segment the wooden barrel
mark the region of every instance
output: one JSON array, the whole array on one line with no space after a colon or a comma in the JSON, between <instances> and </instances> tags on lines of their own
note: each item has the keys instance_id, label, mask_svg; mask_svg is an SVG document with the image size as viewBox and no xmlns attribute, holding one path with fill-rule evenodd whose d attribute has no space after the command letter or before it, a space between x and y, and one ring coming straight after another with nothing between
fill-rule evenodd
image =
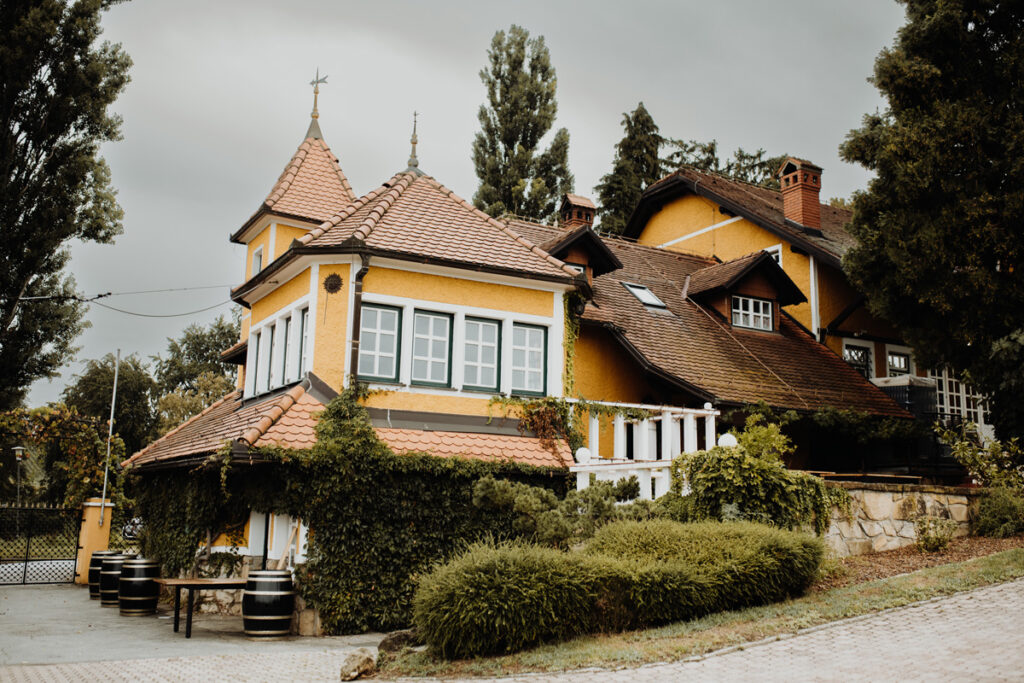
<instances>
[{"instance_id":1,"label":"wooden barrel","mask_svg":"<svg viewBox=\"0 0 1024 683\"><path fill-rule=\"evenodd\" d=\"M242 610L244 631L248 636L257 637L284 636L290 634L295 594L292 588L291 571L262 570L249 572L243 595Z\"/></svg>"},{"instance_id":2,"label":"wooden barrel","mask_svg":"<svg viewBox=\"0 0 1024 683\"><path fill-rule=\"evenodd\" d=\"M159 585L152 579L159 578L159 566L156 561L143 558L126 559L122 566L119 582L119 598L120 614L127 616L137 616L155 614L159 595Z\"/></svg>"},{"instance_id":3,"label":"wooden barrel","mask_svg":"<svg viewBox=\"0 0 1024 683\"><path fill-rule=\"evenodd\" d=\"M135 555L116 554L103 557L100 573L99 586L101 607L117 607L121 572L123 563Z\"/></svg>"},{"instance_id":4,"label":"wooden barrel","mask_svg":"<svg viewBox=\"0 0 1024 683\"><path fill-rule=\"evenodd\" d=\"M99 590L100 574L103 558L109 556L119 554L118 551L105 550L93 552L91 556L88 571L88 578L89 594L91 599L99 599L100 595Z\"/></svg>"}]
</instances>

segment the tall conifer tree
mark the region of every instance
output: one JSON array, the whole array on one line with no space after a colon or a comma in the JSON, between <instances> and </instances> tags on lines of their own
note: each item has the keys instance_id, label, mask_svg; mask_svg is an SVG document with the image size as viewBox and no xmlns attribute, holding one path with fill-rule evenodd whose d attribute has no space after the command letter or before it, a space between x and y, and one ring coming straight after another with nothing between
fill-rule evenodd
<instances>
[{"instance_id":1,"label":"tall conifer tree","mask_svg":"<svg viewBox=\"0 0 1024 683\"><path fill-rule=\"evenodd\" d=\"M508 33L497 31L488 50L489 65L479 73L487 91L487 104L481 105L478 116L482 128L473 141L472 155L480 185L474 197L474 205L493 216L509 213L536 220L544 220L552 216L563 193L572 191L573 179L568 167L569 133L564 127L558 130L546 150L538 152L541 140L552 127L557 113L555 72L543 36L531 39L527 30L513 24Z\"/></svg>"},{"instance_id":2,"label":"tall conifer tree","mask_svg":"<svg viewBox=\"0 0 1024 683\"><path fill-rule=\"evenodd\" d=\"M993 420L1001 437L1024 436L1024 363L1024 99L1021 95L1021 76L1024 72L1024 6L1015 2L988 0L904 0L908 22L899 31L894 46L878 55L872 80L889 103L885 111L865 116L862 128L851 131L841 149L842 156L875 172L866 192L855 195L851 229L860 244L846 255L844 264L853 282L866 294L872 311L891 322L914 348L917 361L923 367L947 366L968 373L971 381L993 399Z\"/></svg>"},{"instance_id":3,"label":"tall conifer tree","mask_svg":"<svg viewBox=\"0 0 1024 683\"><path fill-rule=\"evenodd\" d=\"M622 123L626 135L617 143L612 171L604 176L595 188L599 202L600 225L602 232L616 234L621 232L646 187L660 178L662 174L662 164L659 154L663 139L656 124L641 101L632 113L624 113Z\"/></svg>"}]
</instances>

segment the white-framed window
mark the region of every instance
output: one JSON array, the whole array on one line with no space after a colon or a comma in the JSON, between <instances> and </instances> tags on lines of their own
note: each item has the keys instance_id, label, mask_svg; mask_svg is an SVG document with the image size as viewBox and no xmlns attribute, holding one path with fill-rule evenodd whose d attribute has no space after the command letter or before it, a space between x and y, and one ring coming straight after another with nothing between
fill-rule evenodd
<instances>
[{"instance_id":1,"label":"white-framed window","mask_svg":"<svg viewBox=\"0 0 1024 683\"><path fill-rule=\"evenodd\" d=\"M447 314L415 310L413 326L413 344L411 378L414 383L442 386L450 386L451 330L453 317Z\"/></svg>"},{"instance_id":2,"label":"white-framed window","mask_svg":"<svg viewBox=\"0 0 1024 683\"><path fill-rule=\"evenodd\" d=\"M268 351L266 357L266 367L265 384L264 389L268 391L275 386L274 370L273 363L277 341L277 324L269 325L267 330L268 340Z\"/></svg>"},{"instance_id":3,"label":"white-framed window","mask_svg":"<svg viewBox=\"0 0 1024 683\"><path fill-rule=\"evenodd\" d=\"M928 376L936 381L936 408L940 416L957 417L981 425L988 425L988 408L986 398L970 386L960 381L956 374L946 369L940 370L929 370Z\"/></svg>"},{"instance_id":4,"label":"white-framed window","mask_svg":"<svg viewBox=\"0 0 1024 683\"><path fill-rule=\"evenodd\" d=\"M282 383L287 383L292 379L290 375L289 362L291 358L291 337L292 317L284 319L281 332L282 336L281 346L282 350L280 362L281 377Z\"/></svg>"},{"instance_id":5,"label":"white-framed window","mask_svg":"<svg viewBox=\"0 0 1024 683\"><path fill-rule=\"evenodd\" d=\"M859 344L844 343L843 352L843 356L844 360L866 378L871 379L874 375L872 360L871 346Z\"/></svg>"},{"instance_id":6,"label":"white-framed window","mask_svg":"<svg viewBox=\"0 0 1024 683\"><path fill-rule=\"evenodd\" d=\"M500 343L501 325L500 321L485 319L465 317L463 385L468 388L498 391L500 375Z\"/></svg>"},{"instance_id":7,"label":"white-framed window","mask_svg":"<svg viewBox=\"0 0 1024 683\"><path fill-rule=\"evenodd\" d=\"M586 274L586 267L585 265L573 262L565 262L565 265L572 269L579 274Z\"/></svg>"},{"instance_id":8,"label":"white-framed window","mask_svg":"<svg viewBox=\"0 0 1024 683\"><path fill-rule=\"evenodd\" d=\"M258 389L258 376L260 365L260 349L262 338L261 332L257 331L253 336L253 350L252 348L253 359L251 367L252 373L252 378L251 387L252 385L254 394Z\"/></svg>"},{"instance_id":9,"label":"white-framed window","mask_svg":"<svg viewBox=\"0 0 1024 683\"><path fill-rule=\"evenodd\" d=\"M640 301L646 306L661 308L666 308L666 304L659 299L649 288L643 285L623 282L623 286Z\"/></svg>"},{"instance_id":10,"label":"white-framed window","mask_svg":"<svg viewBox=\"0 0 1024 683\"><path fill-rule=\"evenodd\" d=\"M515 324L512 327L512 338L511 389L513 393L540 395L545 394L545 369L547 364L546 353L546 328L531 325Z\"/></svg>"},{"instance_id":11,"label":"white-framed window","mask_svg":"<svg viewBox=\"0 0 1024 683\"><path fill-rule=\"evenodd\" d=\"M251 273L251 277L255 276L263 269L263 247L261 246L253 251Z\"/></svg>"},{"instance_id":12,"label":"white-framed window","mask_svg":"<svg viewBox=\"0 0 1024 683\"><path fill-rule=\"evenodd\" d=\"M771 301L749 297L733 295L731 308L732 314L732 325L760 330L773 330L773 305Z\"/></svg>"},{"instance_id":13,"label":"white-framed window","mask_svg":"<svg viewBox=\"0 0 1024 683\"><path fill-rule=\"evenodd\" d=\"M300 311L299 316L299 341L300 345L299 352L299 356L298 373L300 377L305 376L308 366L308 345L309 323L309 307L307 306Z\"/></svg>"},{"instance_id":14,"label":"white-framed window","mask_svg":"<svg viewBox=\"0 0 1024 683\"><path fill-rule=\"evenodd\" d=\"M364 304L361 313L358 376L364 378L388 381L397 381L399 369L399 343L401 332L401 309L388 306Z\"/></svg>"},{"instance_id":15,"label":"white-framed window","mask_svg":"<svg viewBox=\"0 0 1024 683\"><path fill-rule=\"evenodd\" d=\"M782 267L782 247L781 243L779 244L765 248L764 251L768 253L779 266Z\"/></svg>"},{"instance_id":16,"label":"white-framed window","mask_svg":"<svg viewBox=\"0 0 1024 683\"><path fill-rule=\"evenodd\" d=\"M894 377L903 376L911 374L911 357L909 352L896 351L891 349L887 351L887 377Z\"/></svg>"}]
</instances>

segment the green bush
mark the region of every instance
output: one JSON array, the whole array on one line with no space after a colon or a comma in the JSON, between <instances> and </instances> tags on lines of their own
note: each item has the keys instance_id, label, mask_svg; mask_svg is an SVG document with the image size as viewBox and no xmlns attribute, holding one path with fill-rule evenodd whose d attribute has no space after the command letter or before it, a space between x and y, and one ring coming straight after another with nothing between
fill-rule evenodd
<instances>
[{"instance_id":1,"label":"green bush","mask_svg":"<svg viewBox=\"0 0 1024 683\"><path fill-rule=\"evenodd\" d=\"M1024 532L1024 492L1006 487L999 487L988 490L981 498L974 531L979 535L1000 538L1008 537Z\"/></svg>"},{"instance_id":2,"label":"green bush","mask_svg":"<svg viewBox=\"0 0 1024 683\"><path fill-rule=\"evenodd\" d=\"M422 578L414 598L414 622L434 652L448 658L512 652L547 641L559 640L590 632L612 632L694 618L712 612L782 599L803 592L813 579L824 552L820 540L801 534L748 523L709 523L686 525L666 520L620 521L601 527L582 552L566 552L522 544L478 545Z\"/></svg>"},{"instance_id":3,"label":"green bush","mask_svg":"<svg viewBox=\"0 0 1024 683\"><path fill-rule=\"evenodd\" d=\"M678 494L688 485L689 513L696 518L725 520L742 519L761 521L788 528L813 527L820 535L826 531L830 522L833 505L849 510L849 497L845 490L827 485L820 477L788 469L772 450L760 457L749 454L741 446L731 447L717 446L709 450L696 452L679 458L672 465L673 490Z\"/></svg>"},{"instance_id":4,"label":"green bush","mask_svg":"<svg viewBox=\"0 0 1024 683\"><path fill-rule=\"evenodd\" d=\"M958 526L956 522L949 519L926 515L915 519L915 525L917 540L917 546L922 550L928 552L939 552L947 548Z\"/></svg>"}]
</instances>

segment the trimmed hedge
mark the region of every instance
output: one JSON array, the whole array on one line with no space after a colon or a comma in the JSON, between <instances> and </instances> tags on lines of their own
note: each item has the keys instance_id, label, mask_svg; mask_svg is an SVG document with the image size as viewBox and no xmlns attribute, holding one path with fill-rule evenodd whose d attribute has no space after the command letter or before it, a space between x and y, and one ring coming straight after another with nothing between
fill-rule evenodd
<instances>
[{"instance_id":1,"label":"trimmed hedge","mask_svg":"<svg viewBox=\"0 0 1024 683\"><path fill-rule=\"evenodd\" d=\"M823 555L823 546L817 538L750 523L681 524L665 520L641 522L616 522L603 527L583 552L566 552L521 544L478 544L448 563L437 567L421 580L414 599L414 622L434 652L448 658L513 652L551 640L561 640L585 633L618 631L695 618L708 613L779 600L802 592L812 581Z\"/></svg>"}]
</instances>

